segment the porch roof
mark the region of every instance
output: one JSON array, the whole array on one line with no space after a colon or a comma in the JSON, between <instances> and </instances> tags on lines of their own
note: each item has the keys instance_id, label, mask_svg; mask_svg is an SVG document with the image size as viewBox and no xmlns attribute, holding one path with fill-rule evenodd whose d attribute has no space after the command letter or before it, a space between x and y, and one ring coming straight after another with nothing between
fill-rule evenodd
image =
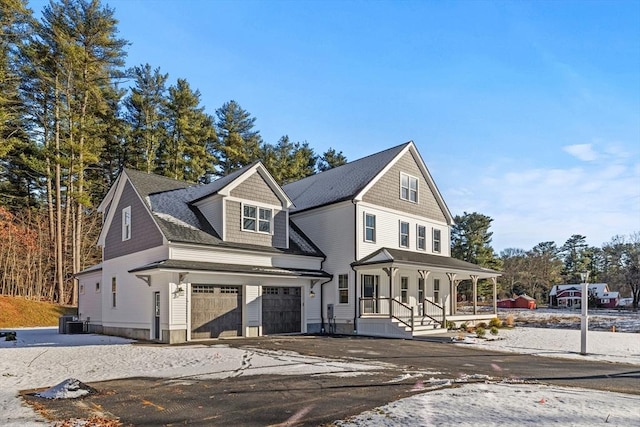
<instances>
[{"instance_id":1,"label":"porch roof","mask_svg":"<svg viewBox=\"0 0 640 427\"><path fill-rule=\"evenodd\" d=\"M257 266L234 264L216 263L195 261L175 260L164 260L155 262L129 270L129 273L151 272L155 270L196 272L212 273L216 272L227 273L234 273L252 275L263 275L313 278L332 278L330 274L322 270L300 269L279 267Z\"/></svg>"},{"instance_id":2,"label":"porch roof","mask_svg":"<svg viewBox=\"0 0 640 427\"><path fill-rule=\"evenodd\" d=\"M382 264L397 264L416 267L427 269L431 268L443 271L454 273L476 274L482 278L496 277L501 275L500 272L471 263L450 257L417 252L407 251L390 248L382 248L359 260L352 264L352 267L377 265Z\"/></svg>"}]
</instances>

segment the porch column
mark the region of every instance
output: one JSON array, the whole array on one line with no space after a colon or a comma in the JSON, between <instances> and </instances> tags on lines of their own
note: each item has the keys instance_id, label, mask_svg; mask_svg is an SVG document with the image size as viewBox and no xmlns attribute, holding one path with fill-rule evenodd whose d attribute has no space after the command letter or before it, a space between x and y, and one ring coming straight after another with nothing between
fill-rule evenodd
<instances>
[{"instance_id":1,"label":"porch column","mask_svg":"<svg viewBox=\"0 0 640 427\"><path fill-rule=\"evenodd\" d=\"M392 311L391 300L393 297L393 292L394 278L399 268L395 267L386 267L382 269L388 275L389 279L389 301L388 305L389 317L392 317Z\"/></svg>"},{"instance_id":2,"label":"porch column","mask_svg":"<svg viewBox=\"0 0 640 427\"><path fill-rule=\"evenodd\" d=\"M457 298L456 277L456 273L446 273L448 278L449 278L450 284L450 312L453 316L456 312Z\"/></svg>"},{"instance_id":3,"label":"porch column","mask_svg":"<svg viewBox=\"0 0 640 427\"><path fill-rule=\"evenodd\" d=\"M473 314L476 315L477 313L477 284L479 276L477 275L470 275L471 280L472 279L473 299Z\"/></svg>"},{"instance_id":4,"label":"porch column","mask_svg":"<svg viewBox=\"0 0 640 427\"><path fill-rule=\"evenodd\" d=\"M493 307L494 313L496 316L498 312L497 309L497 276L496 278L495 276L490 278L493 286Z\"/></svg>"}]
</instances>

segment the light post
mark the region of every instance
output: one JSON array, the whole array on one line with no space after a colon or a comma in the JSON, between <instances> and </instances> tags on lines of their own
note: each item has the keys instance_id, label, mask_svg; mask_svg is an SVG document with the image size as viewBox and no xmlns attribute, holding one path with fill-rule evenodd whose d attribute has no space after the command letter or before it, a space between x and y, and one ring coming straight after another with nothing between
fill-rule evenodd
<instances>
[{"instance_id":1,"label":"light post","mask_svg":"<svg viewBox=\"0 0 640 427\"><path fill-rule=\"evenodd\" d=\"M581 305L581 355L587 355L587 343L588 321L588 285L589 271L584 271L586 272L580 273L580 275L582 282Z\"/></svg>"}]
</instances>

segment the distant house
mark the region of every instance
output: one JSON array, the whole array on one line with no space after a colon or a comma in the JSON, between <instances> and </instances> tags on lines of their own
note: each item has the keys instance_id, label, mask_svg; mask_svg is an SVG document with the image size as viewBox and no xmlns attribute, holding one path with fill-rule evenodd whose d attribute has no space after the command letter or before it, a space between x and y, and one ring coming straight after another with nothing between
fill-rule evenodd
<instances>
[{"instance_id":1,"label":"distant house","mask_svg":"<svg viewBox=\"0 0 640 427\"><path fill-rule=\"evenodd\" d=\"M524 294L514 298L505 299L497 302L497 306L501 308L517 308L532 309L536 309L536 303L535 299L525 294Z\"/></svg>"},{"instance_id":2,"label":"distant house","mask_svg":"<svg viewBox=\"0 0 640 427\"><path fill-rule=\"evenodd\" d=\"M570 308L574 306L579 307L581 303L582 293L582 284L564 284L562 285L555 285L551 290L549 294L549 307ZM603 308L613 308L618 305L619 297L619 292L614 292L610 291L606 283L594 283L588 285L589 292L596 300L597 306Z\"/></svg>"}]
</instances>

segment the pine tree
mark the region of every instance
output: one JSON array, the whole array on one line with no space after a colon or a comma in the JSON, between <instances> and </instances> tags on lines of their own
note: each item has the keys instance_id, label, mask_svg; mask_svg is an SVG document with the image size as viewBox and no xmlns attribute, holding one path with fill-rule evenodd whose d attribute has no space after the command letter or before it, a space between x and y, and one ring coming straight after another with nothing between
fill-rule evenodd
<instances>
[{"instance_id":1,"label":"pine tree","mask_svg":"<svg viewBox=\"0 0 640 427\"><path fill-rule=\"evenodd\" d=\"M129 167L149 173L153 172L158 162L156 158L161 141L166 137L163 118L163 112L166 108L167 101L166 84L169 74L161 74L159 68L152 70L150 64L146 64L132 68L129 73L133 76L135 84L129 96L125 99L126 121L130 128L123 151L123 165Z\"/></svg>"},{"instance_id":2,"label":"pine tree","mask_svg":"<svg viewBox=\"0 0 640 427\"><path fill-rule=\"evenodd\" d=\"M160 173L175 179L185 180L194 182L207 180L208 176L213 173L216 159L212 152L216 135L214 125L213 118L204 112L204 107L200 107L200 94L198 90L192 91L187 81L183 79L178 79L177 84L169 88L169 98L165 108L165 115L167 136L159 145L158 155L160 162L156 172Z\"/></svg>"},{"instance_id":3,"label":"pine tree","mask_svg":"<svg viewBox=\"0 0 640 427\"><path fill-rule=\"evenodd\" d=\"M330 148L319 158L317 168L321 172L343 165L347 163L347 158L343 155L342 151L338 152L332 148Z\"/></svg>"},{"instance_id":4,"label":"pine tree","mask_svg":"<svg viewBox=\"0 0 640 427\"><path fill-rule=\"evenodd\" d=\"M455 258L490 268L498 268L500 264L491 246L492 234L489 230L492 220L490 217L475 212L471 213L464 212L462 216L456 215L451 232L451 256Z\"/></svg>"},{"instance_id":5,"label":"pine tree","mask_svg":"<svg viewBox=\"0 0 640 427\"><path fill-rule=\"evenodd\" d=\"M94 202L88 189L93 186L87 179L87 171L99 166L99 156L105 143L104 137L111 122L106 118L115 116L114 105L119 93L115 88L114 80L120 76L124 60L126 40L118 39L113 9L101 6L99 1L66 0L59 3L52 3L44 8L42 22L35 26L33 42L24 50L31 63L31 71L25 76L24 97L29 102L35 127L43 132L38 136L45 158L45 174L49 196L51 234L55 243L57 300L66 303L65 277L80 270L85 256L84 239L85 212L92 207ZM75 292L70 302L75 302Z\"/></svg>"},{"instance_id":6,"label":"pine tree","mask_svg":"<svg viewBox=\"0 0 640 427\"><path fill-rule=\"evenodd\" d=\"M247 165L260 158L260 149L262 144L262 140L259 131L254 130L255 119L235 101L231 100L216 110L216 125L217 139L214 145L215 154L219 160L217 175L224 176L242 167Z\"/></svg>"},{"instance_id":7,"label":"pine tree","mask_svg":"<svg viewBox=\"0 0 640 427\"><path fill-rule=\"evenodd\" d=\"M307 142L301 143L298 142L294 143L290 142L289 136L284 135L275 146L268 144L263 144L260 158L265 166L280 185L284 185L314 174L317 157L312 149Z\"/></svg>"}]
</instances>

